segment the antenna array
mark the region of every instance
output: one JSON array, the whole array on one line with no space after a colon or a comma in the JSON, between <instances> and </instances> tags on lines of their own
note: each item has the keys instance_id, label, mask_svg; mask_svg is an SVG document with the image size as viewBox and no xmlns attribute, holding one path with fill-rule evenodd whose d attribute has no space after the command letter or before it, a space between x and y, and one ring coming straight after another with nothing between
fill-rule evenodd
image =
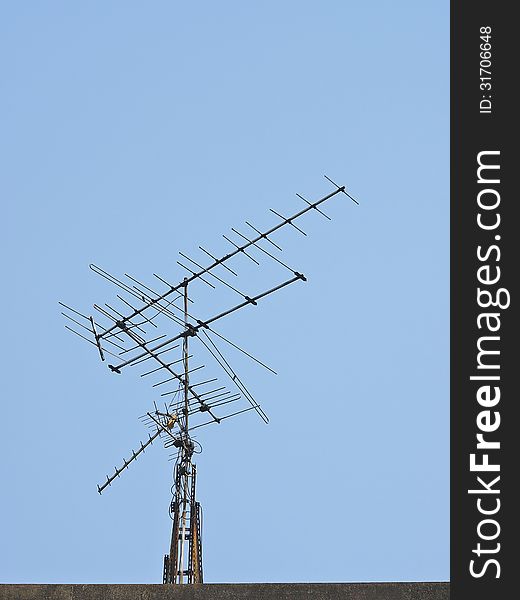
<instances>
[{"instance_id":1,"label":"antenna array","mask_svg":"<svg viewBox=\"0 0 520 600\"><path fill-rule=\"evenodd\" d=\"M280 257L281 248L275 234L289 227L306 236L300 222L305 213L316 212L327 219L331 218L321 209L324 203L340 193L359 204L346 190L325 176L335 189L314 203L297 194L306 206L288 218L271 208L278 221L264 232L246 220L247 233L232 228L233 238L223 235L229 246L228 252L220 257L200 245L201 258L194 259L179 251L181 259L177 263L187 273L179 283L173 284L154 272L155 283L154 288L125 273L123 278L116 277L98 266L90 264L91 271L117 287L116 303L93 304L94 314L85 314L61 302L63 316L67 319L66 328L95 347L102 361L110 360L108 368L119 375L129 367L139 367L142 377L149 377L160 393L160 407L154 401L154 408L140 417L150 431L146 440L97 487L100 494L156 440L160 439L165 447L174 451L170 458L175 461L173 492L170 513L173 522L170 549L164 560L163 583L199 583L203 581L201 524L201 508L195 496L196 472L193 456L202 449L192 435L194 430L253 410L267 424L268 417L225 356L222 344L229 345L274 374L272 368L217 330L218 322L249 305L257 306L268 296L306 278L301 272L289 266ZM251 294L238 289L236 282L239 276L233 259L243 256L257 265L265 258L289 274L268 289ZM195 315L188 291L198 281L211 288L222 286L240 298L232 304L208 316ZM221 370L231 388L204 374L204 365L191 366L192 347L204 348ZM241 401L246 401L234 411L227 406ZM168 333L160 333L165 325Z\"/></svg>"}]
</instances>

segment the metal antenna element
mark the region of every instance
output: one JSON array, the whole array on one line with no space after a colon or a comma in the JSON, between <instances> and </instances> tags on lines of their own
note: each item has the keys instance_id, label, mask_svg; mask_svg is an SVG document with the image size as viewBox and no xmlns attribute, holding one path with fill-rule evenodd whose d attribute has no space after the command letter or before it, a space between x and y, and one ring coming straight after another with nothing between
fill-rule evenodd
<instances>
[{"instance_id":1,"label":"metal antenna element","mask_svg":"<svg viewBox=\"0 0 520 600\"><path fill-rule=\"evenodd\" d=\"M203 583L201 507L196 498L196 467L192 457L203 449L191 435L194 430L253 410L267 424L268 418L219 346L224 342L265 369L276 374L272 368L215 329L215 324L248 306L257 307L266 298L299 281L307 281L305 276L279 257L282 248L273 236L283 230L292 228L307 237L300 220L305 214L313 212L331 220L320 206L338 194L344 194L358 206L358 201L326 175L325 177L335 188L329 193L314 202L296 194L306 205L288 218L271 208L278 221L265 231L246 221L246 232L231 227L231 237L223 236L229 246L228 252L221 256L200 246L201 256L193 258L179 251L183 261L176 262L186 273L176 285L154 272L155 284L149 285L126 273L120 278L91 263L90 270L118 288L116 303L92 304L96 319L89 311L81 312L61 302L62 313L67 320L66 328L95 347L101 361L108 362L109 370L120 375L127 367L146 366L140 377L158 377L152 383L152 389L159 388L164 408L147 411L141 418L150 431L147 441L143 443L96 488L100 494L157 439L161 439L165 448L173 449L174 468L170 514L173 523L169 551L163 559L163 584ZM241 255L260 268L262 259L283 270L285 277L267 289L253 292L228 281L230 274L236 281L239 277ZM195 316L190 306L193 302L193 284L200 281L205 284L209 294L218 288L234 294L235 302L217 309L209 316ZM200 377L204 365L192 366L189 361L200 351L205 352L233 385L233 391L217 383L217 378L205 374ZM227 404L246 401L246 406L230 413Z\"/></svg>"}]
</instances>

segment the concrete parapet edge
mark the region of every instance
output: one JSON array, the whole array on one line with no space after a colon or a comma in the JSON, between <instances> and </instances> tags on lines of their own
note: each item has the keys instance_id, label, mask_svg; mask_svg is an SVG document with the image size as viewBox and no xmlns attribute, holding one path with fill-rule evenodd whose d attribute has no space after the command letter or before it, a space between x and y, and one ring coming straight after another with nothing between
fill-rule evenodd
<instances>
[{"instance_id":1,"label":"concrete parapet edge","mask_svg":"<svg viewBox=\"0 0 520 600\"><path fill-rule=\"evenodd\" d=\"M0 600L449 600L449 582L387 582L381 583L276 583L210 584L174 586L143 584L0 584Z\"/></svg>"}]
</instances>

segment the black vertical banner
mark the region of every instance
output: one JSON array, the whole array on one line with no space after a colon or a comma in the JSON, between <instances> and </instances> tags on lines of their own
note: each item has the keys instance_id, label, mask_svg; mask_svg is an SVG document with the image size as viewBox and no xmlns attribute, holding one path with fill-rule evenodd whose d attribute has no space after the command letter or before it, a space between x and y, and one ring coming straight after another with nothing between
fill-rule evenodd
<instances>
[{"instance_id":1,"label":"black vertical banner","mask_svg":"<svg viewBox=\"0 0 520 600\"><path fill-rule=\"evenodd\" d=\"M513 187L520 168L514 164L517 152L512 149L518 120L513 108L518 52L516 43L520 33L513 14L514 2L453 0L451 10L451 362L451 592L453 598L497 600L514 596L514 578L520 571L516 558L518 551L516 512L520 507L516 485L520 478L515 458L520 456L520 434L513 411L519 400L514 379L520 367L514 341L518 330L516 281L519 277L520 231L515 218L520 200L518 192Z\"/></svg>"}]
</instances>

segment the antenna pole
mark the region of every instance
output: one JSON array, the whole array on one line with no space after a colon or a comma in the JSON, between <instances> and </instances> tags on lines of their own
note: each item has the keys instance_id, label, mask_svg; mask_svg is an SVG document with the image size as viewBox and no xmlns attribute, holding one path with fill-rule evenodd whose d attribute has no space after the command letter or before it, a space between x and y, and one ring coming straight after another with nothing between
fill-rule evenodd
<instances>
[{"instance_id":1,"label":"antenna pole","mask_svg":"<svg viewBox=\"0 0 520 600\"><path fill-rule=\"evenodd\" d=\"M184 568L186 532L186 527L188 484L188 480L191 469L191 453L189 456L183 446L181 463L185 463L185 468L182 475L183 479L182 492L182 510L181 523L182 528L181 532L179 581L180 585L184 583ZM189 438L189 425L188 421L189 401L188 397L189 389L188 373L189 369L188 360L188 280L184 277L184 315L185 335L183 341L184 384L184 421L186 442Z\"/></svg>"},{"instance_id":2,"label":"antenna pole","mask_svg":"<svg viewBox=\"0 0 520 600\"><path fill-rule=\"evenodd\" d=\"M175 493L170 509L173 521L170 554L165 556L163 582L175 584L194 583L202 583L202 545L201 536L200 505L195 498L196 466L191 462L194 449L194 445L189 434L189 395L190 391L189 378L189 349L188 342L190 330L188 310L188 279L184 278L184 315L183 356L184 376L181 381L184 395L184 403L183 416L181 422L181 435L178 441L179 453L179 459L175 466L174 477Z\"/></svg>"},{"instance_id":3,"label":"antenna pole","mask_svg":"<svg viewBox=\"0 0 520 600\"><path fill-rule=\"evenodd\" d=\"M184 374L184 396L185 418L185 430L187 434L189 428L188 423L189 397L189 371L188 358L189 360L188 335L188 279L184 278L184 320L185 334L183 342L183 352Z\"/></svg>"}]
</instances>

